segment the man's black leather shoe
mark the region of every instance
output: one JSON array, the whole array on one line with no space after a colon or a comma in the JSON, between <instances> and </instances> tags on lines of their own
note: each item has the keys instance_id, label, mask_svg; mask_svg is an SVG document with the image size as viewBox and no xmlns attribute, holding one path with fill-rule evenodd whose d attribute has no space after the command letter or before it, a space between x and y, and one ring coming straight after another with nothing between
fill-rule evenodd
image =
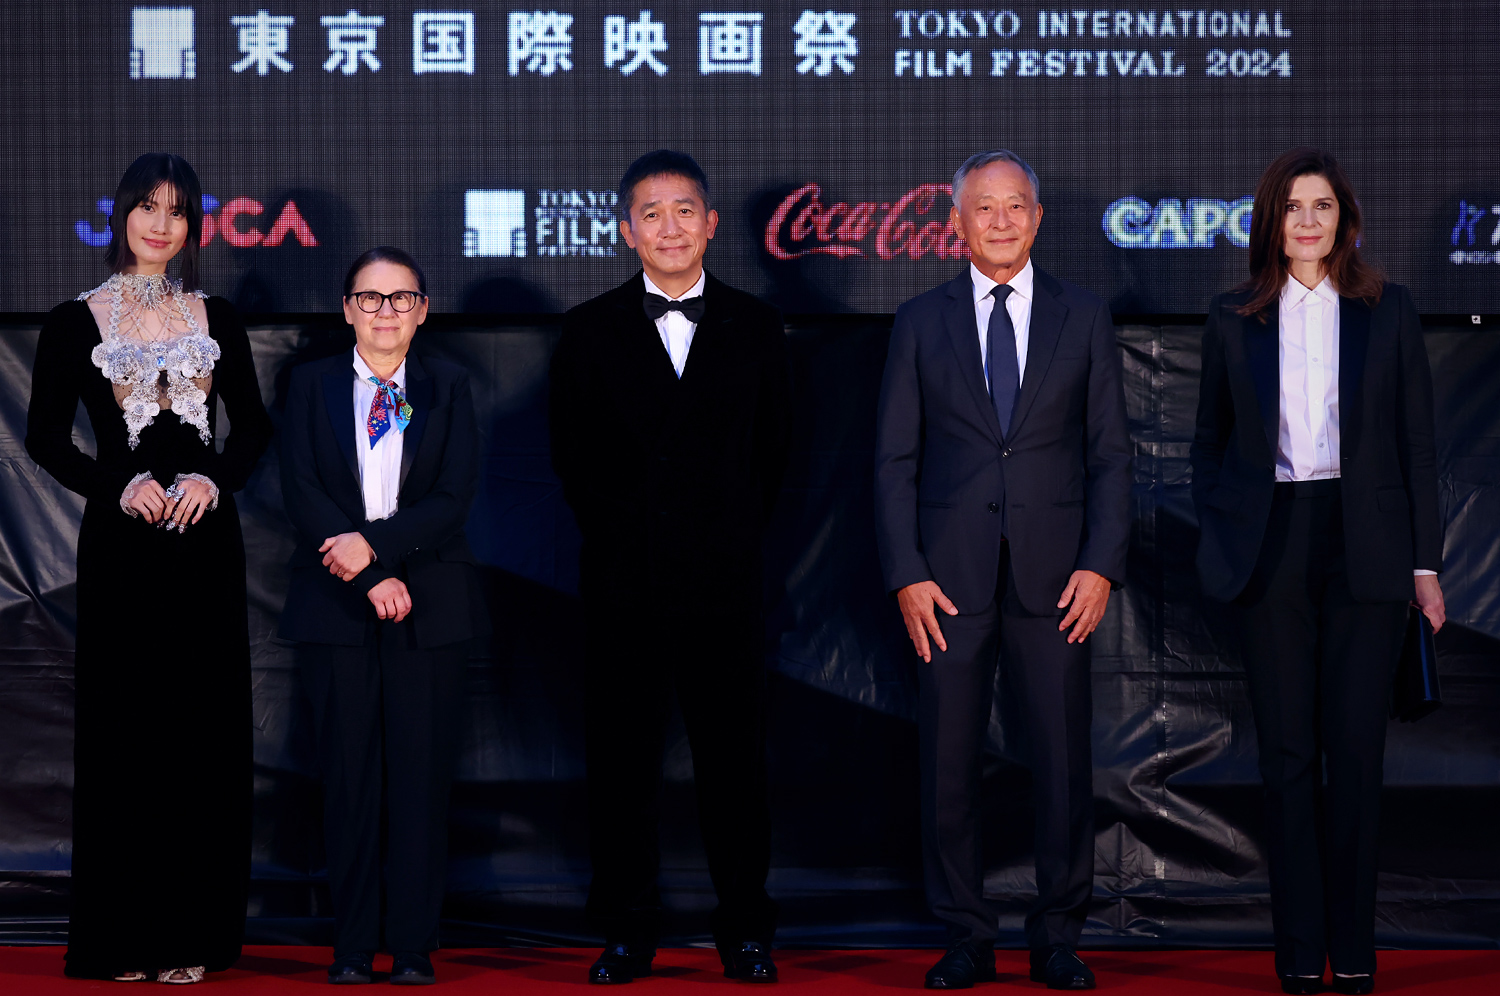
<instances>
[{"instance_id":1,"label":"man's black leather shoe","mask_svg":"<svg viewBox=\"0 0 1500 996\"><path fill-rule=\"evenodd\" d=\"M727 951L721 950L721 959L725 967L725 977L753 983L775 983L778 979L778 970L771 956L769 946L756 941L745 941L738 948Z\"/></svg>"},{"instance_id":2,"label":"man's black leather shoe","mask_svg":"<svg viewBox=\"0 0 1500 996\"><path fill-rule=\"evenodd\" d=\"M1045 983L1049 989L1068 990L1094 989L1096 985L1094 973L1087 967L1072 948L1065 944L1057 944L1047 948L1033 949L1030 953L1030 979L1034 982Z\"/></svg>"},{"instance_id":3,"label":"man's black leather shoe","mask_svg":"<svg viewBox=\"0 0 1500 996\"><path fill-rule=\"evenodd\" d=\"M1294 996L1311 996L1325 992L1327 988L1324 984L1322 977L1284 976L1280 978L1282 992Z\"/></svg>"},{"instance_id":4,"label":"man's black leather shoe","mask_svg":"<svg viewBox=\"0 0 1500 996\"><path fill-rule=\"evenodd\" d=\"M1332 980L1331 989L1342 996L1366 996L1374 991L1374 982L1373 975L1364 975L1342 976L1335 974Z\"/></svg>"},{"instance_id":5,"label":"man's black leather shoe","mask_svg":"<svg viewBox=\"0 0 1500 996\"><path fill-rule=\"evenodd\" d=\"M430 985L435 983L435 973L431 962L427 954L412 952L398 952L393 955L393 965L389 981L394 985Z\"/></svg>"},{"instance_id":6,"label":"man's black leather shoe","mask_svg":"<svg viewBox=\"0 0 1500 996\"><path fill-rule=\"evenodd\" d=\"M610 942L589 970L589 982L593 984L621 984L633 982L637 978L649 976L653 973L651 967L656 948L620 942Z\"/></svg>"},{"instance_id":7,"label":"man's black leather shoe","mask_svg":"<svg viewBox=\"0 0 1500 996\"><path fill-rule=\"evenodd\" d=\"M369 984L372 980L372 955L367 953L357 953L336 958L327 971L329 984Z\"/></svg>"},{"instance_id":8,"label":"man's black leather shoe","mask_svg":"<svg viewBox=\"0 0 1500 996\"><path fill-rule=\"evenodd\" d=\"M925 987L931 989L969 989L977 982L995 981L996 977L993 949L982 950L972 944L960 943L951 947L927 973L925 979Z\"/></svg>"}]
</instances>

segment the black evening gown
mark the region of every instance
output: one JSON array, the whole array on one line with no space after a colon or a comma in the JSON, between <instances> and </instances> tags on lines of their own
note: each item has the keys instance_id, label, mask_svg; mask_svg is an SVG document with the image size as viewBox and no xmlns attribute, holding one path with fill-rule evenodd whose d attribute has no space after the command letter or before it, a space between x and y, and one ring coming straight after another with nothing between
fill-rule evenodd
<instances>
[{"instance_id":1,"label":"black evening gown","mask_svg":"<svg viewBox=\"0 0 1500 996\"><path fill-rule=\"evenodd\" d=\"M201 965L212 971L225 969L239 957L245 920L250 850L252 727L244 545L232 492L242 488L271 436L244 327L227 300L208 298L208 332L221 346L207 400L211 430L220 396L232 426L222 453L167 409L141 431L137 448L129 449L126 423L111 384L90 359L102 336L88 305L76 300L53 309L40 334L34 370L26 445L33 458L61 484L87 498L78 541L75 772L68 975L91 977ZM159 529L121 511L120 496L133 477L146 470L165 488L181 473L204 474L220 488L219 506L181 534ZM81 398L93 427L98 455L92 458L75 447L70 431Z\"/></svg>"}]
</instances>

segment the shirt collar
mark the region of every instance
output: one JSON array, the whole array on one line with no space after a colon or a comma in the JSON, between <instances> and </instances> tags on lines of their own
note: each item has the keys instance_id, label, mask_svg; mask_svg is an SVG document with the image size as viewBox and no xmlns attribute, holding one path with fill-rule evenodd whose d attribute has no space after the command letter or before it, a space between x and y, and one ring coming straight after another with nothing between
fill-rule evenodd
<instances>
[{"instance_id":1,"label":"shirt collar","mask_svg":"<svg viewBox=\"0 0 1500 996\"><path fill-rule=\"evenodd\" d=\"M1308 288L1289 275L1280 296L1281 308L1299 310L1320 302L1329 305L1336 305L1340 298L1327 276L1313 288Z\"/></svg>"},{"instance_id":2,"label":"shirt collar","mask_svg":"<svg viewBox=\"0 0 1500 996\"><path fill-rule=\"evenodd\" d=\"M644 280L646 292L658 295L669 300L679 301L702 295L706 284L706 270L700 272L700 276L691 288L678 297L674 298L667 294L654 284L643 271L642 275Z\"/></svg>"},{"instance_id":3,"label":"shirt collar","mask_svg":"<svg viewBox=\"0 0 1500 996\"><path fill-rule=\"evenodd\" d=\"M1032 300L1034 283L1034 267L1029 257L1024 267L1007 282L1012 289L1012 293L1026 301ZM974 298L976 303L991 293L998 283L985 275L971 262L970 269Z\"/></svg>"},{"instance_id":4,"label":"shirt collar","mask_svg":"<svg viewBox=\"0 0 1500 996\"><path fill-rule=\"evenodd\" d=\"M376 376L356 348L353 352L353 367L359 380L364 383L369 383L369 378ZM390 379L395 383L398 389L404 392L405 388L405 370L406 362L405 358Z\"/></svg>"}]
</instances>

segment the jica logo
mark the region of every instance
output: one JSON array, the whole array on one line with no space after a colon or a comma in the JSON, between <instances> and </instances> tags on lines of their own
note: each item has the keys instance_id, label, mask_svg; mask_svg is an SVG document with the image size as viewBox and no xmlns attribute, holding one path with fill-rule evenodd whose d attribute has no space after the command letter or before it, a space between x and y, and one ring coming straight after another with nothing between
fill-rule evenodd
<instances>
[{"instance_id":1,"label":"jica logo","mask_svg":"<svg viewBox=\"0 0 1500 996\"><path fill-rule=\"evenodd\" d=\"M218 235L235 248L259 246L275 247L281 245L290 234L301 246L312 247L319 243L293 200L286 201L267 231L239 219L264 215L265 207L260 201L247 197L237 197L220 206L218 198L203 194L202 201L204 215L200 246L208 246ZM113 210L112 198L100 198L95 205L105 220L97 230L87 219L75 222L74 231L84 244L97 248L107 246L112 235L107 221Z\"/></svg>"},{"instance_id":2,"label":"jica logo","mask_svg":"<svg viewBox=\"0 0 1500 996\"><path fill-rule=\"evenodd\" d=\"M1110 203L1103 213L1102 228L1109 241L1122 248L1212 248L1221 233L1233 246L1246 247L1249 242L1249 230L1254 198L1247 196L1228 201L1214 198L1162 199L1153 204L1138 197L1128 196Z\"/></svg>"}]
</instances>

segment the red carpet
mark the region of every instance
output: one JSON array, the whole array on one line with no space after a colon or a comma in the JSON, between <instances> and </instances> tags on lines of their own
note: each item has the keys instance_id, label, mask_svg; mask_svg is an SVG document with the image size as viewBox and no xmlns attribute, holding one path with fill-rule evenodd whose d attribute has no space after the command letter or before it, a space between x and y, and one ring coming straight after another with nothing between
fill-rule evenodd
<instances>
[{"instance_id":1,"label":"red carpet","mask_svg":"<svg viewBox=\"0 0 1500 996\"><path fill-rule=\"evenodd\" d=\"M1098 976L1101 992L1158 996L1225 993L1278 993L1269 951L1102 951L1084 953ZM586 970L595 950L502 948L445 950L437 953L438 992L511 996L584 991ZM844 996L920 989L925 972L938 955L935 951L787 951L778 953L782 983L762 991ZM1417 951L1381 953L1377 993L1495 996L1500 992L1500 951ZM260 946L248 948L235 970L210 976L198 988L229 994L329 994L322 972L331 952L319 948ZM0 947L0 995L25 996L102 991L116 994L165 992L157 983L126 984L63 979L61 947ZM713 986L725 994L750 988L723 979L715 952L705 949L665 949L656 960L657 975L626 990L633 996L704 993L698 986ZM1025 952L999 951L1000 986L1045 994L1045 987L1027 981ZM376 970L389 970L389 958L378 958ZM974 992L1001 991L984 983Z\"/></svg>"}]
</instances>

